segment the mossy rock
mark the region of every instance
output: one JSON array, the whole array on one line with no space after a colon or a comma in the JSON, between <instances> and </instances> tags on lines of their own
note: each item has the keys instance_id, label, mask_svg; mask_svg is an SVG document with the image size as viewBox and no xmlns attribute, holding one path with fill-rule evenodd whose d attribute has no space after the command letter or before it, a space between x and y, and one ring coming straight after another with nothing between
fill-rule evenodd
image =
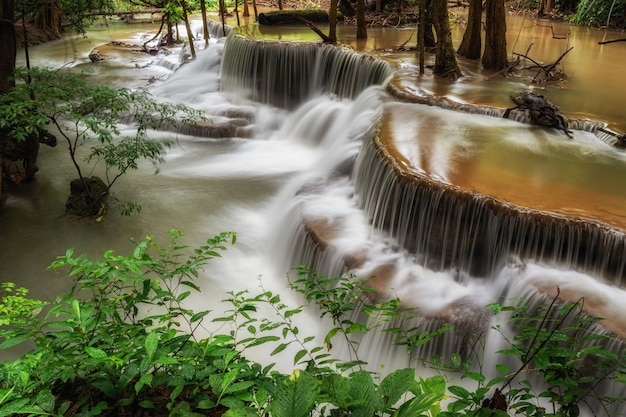
<instances>
[{"instance_id":1,"label":"mossy rock","mask_svg":"<svg viewBox=\"0 0 626 417\"><path fill-rule=\"evenodd\" d=\"M260 13L258 17L258 24L263 25L299 24L303 23L297 18L299 17L314 23L329 23L329 18L328 14L325 10L319 9L312 9L308 10L280 10Z\"/></svg>"},{"instance_id":2,"label":"mossy rock","mask_svg":"<svg viewBox=\"0 0 626 417\"><path fill-rule=\"evenodd\" d=\"M66 214L82 217L90 217L99 215L105 210L108 196L108 186L98 177L93 176L88 178L84 182L80 179L74 179L70 184L71 193L66 202Z\"/></svg>"}]
</instances>

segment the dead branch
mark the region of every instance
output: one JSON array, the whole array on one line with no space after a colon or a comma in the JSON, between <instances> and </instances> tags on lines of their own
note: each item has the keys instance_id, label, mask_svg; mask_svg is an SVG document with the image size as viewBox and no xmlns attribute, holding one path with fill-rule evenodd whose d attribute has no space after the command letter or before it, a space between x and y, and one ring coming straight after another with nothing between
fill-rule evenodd
<instances>
[{"instance_id":1,"label":"dead branch","mask_svg":"<svg viewBox=\"0 0 626 417\"><path fill-rule=\"evenodd\" d=\"M330 37L325 34L312 22L302 17L295 14L294 15L295 19L300 22L306 25L307 26L322 38L323 42L328 43L334 43L334 42Z\"/></svg>"},{"instance_id":2,"label":"dead branch","mask_svg":"<svg viewBox=\"0 0 626 417\"><path fill-rule=\"evenodd\" d=\"M597 43L601 45L606 44L618 42L626 42L626 38L617 38L619 39L615 39L604 41L600 41Z\"/></svg>"}]
</instances>

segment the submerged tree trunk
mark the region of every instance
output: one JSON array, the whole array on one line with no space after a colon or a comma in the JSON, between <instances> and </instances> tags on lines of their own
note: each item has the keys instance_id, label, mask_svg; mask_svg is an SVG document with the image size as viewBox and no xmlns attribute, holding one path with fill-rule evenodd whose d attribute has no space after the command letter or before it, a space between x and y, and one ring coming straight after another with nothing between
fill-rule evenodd
<instances>
[{"instance_id":1,"label":"submerged tree trunk","mask_svg":"<svg viewBox=\"0 0 626 417\"><path fill-rule=\"evenodd\" d=\"M485 35L485 48L482 58L482 64L485 69L495 71L500 71L508 66L506 47L506 28L504 0L486 0Z\"/></svg>"},{"instance_id":2,"label":"submerged tree trunk","mask_svg":"<svg viewBox=\"0 0 626 417\"><path fill-rule=\"evenodd\" d=\"M457 51L458 55L463 56L469 59L479 59L481 55L481 47L482 49L481 37L482 0L470 0L468 16L468 23L461 43Z\"/></svg>"},{"instance_id":3,"label":"submerged tree trunk","mask_svg":"<svg viewBox=\"0 0 626 417\"><path fill-rule=\"evenodd\" d=\"M357 33L356 35L357 39L367 39L367 33L365 17L365 0L357 0L356 16L357 28Z\"/></svg>"},{"instance_id":4,"label":"submerged tree trunk","mask_svg":"<svg viewBox=\"0 0 626 417\"><path fill-rule=\"evenodd\" d=\"M437 39L434 74L437 76L453 79L459 78L462 74L459 68L452 42L451 28L450 28L447 4L447 0L432 0L431 5L431 11Z\"/></svg>"}]
</instances>

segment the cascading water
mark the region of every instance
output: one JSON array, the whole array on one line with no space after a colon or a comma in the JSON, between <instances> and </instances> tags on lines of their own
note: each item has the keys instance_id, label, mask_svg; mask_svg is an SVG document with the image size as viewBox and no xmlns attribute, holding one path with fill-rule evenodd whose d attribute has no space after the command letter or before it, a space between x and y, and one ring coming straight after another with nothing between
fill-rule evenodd
<instances>
[{"instance_id":1,"label":"cascading water","mask_svg":"<svg viewBox=\"0 0 626 417\"><path fill-rule=\"evenodd\" d=\"M605 328L623 335L623 314L612 313L620 299L603 295L605 291L617 293L625 268L626 251L623 232L598 222L541 212L461 189L448 183L446 159L431 158L427 166L418 166L394 149L395 143L383 140L390 117L380 109L393 109L393 99L380 88L363 89L366 84L383 84L390 74L388 69L345 50L309 45L257 41L232 34L226 42L221 76L223 92L289 109L301 105L274 135L281 140L296 141L320 152L314 164L287 183L273 205L273 224L279 233L273 240L282 268L306 264L325 276L339 276L346 268L358 278L368 279L380 298L398 296L406 305L418 308L421 315L404 324L435 330L445 323L454 323L457 329L424 346L417 356L447 356L456 351L472 357L470 334L488 331L492 318L484 308L488 303L524 296L532 306L549 301L558 286L566 299L575 300L582 295L589 297L588 313L612 316ZM403 357L384 333L367 334L365 359L391 366L406 366L397 359ZM348 74L338 62L348 61L353 65L366 64L358 78L368 80L344 86L346 78L324 83L329 74ZM357 99L352 104L324 98L306 101L321 94ZM456 150L442 142L428 146L448 155ZM486 356L502 348L488 339ZM477 112L500 117L502 111L484 110ZM424 110L414 105L409 111L418 114ZM421 150L416 142L415 154L434 152ZM503 121L508 127L520 125L512 121ZM556 132L550 140L562 140Z\"/></svg>"}]
</instances>

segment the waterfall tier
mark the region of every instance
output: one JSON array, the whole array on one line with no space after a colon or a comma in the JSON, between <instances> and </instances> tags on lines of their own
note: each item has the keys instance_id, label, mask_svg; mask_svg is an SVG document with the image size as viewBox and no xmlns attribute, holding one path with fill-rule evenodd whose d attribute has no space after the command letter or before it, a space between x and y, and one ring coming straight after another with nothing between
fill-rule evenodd
<instances>
[{"instance_id":1,"label":"waterfall tier","mask_svg":"<svg viewBox=\"0 0 626 417\"><path fill-rule=\"evenodd\" d=\"M366 55L358 54L348 48L320 43L298 42L258 41L244 36L232 34L226 43L222 65L222 91L236 93L236 96L284 108L292 109L307 100L319 94L331 94L343 98L353 98L370 85L382 85L392 73L392 67L385 62Z\"/></svg>"}]
</instances>

